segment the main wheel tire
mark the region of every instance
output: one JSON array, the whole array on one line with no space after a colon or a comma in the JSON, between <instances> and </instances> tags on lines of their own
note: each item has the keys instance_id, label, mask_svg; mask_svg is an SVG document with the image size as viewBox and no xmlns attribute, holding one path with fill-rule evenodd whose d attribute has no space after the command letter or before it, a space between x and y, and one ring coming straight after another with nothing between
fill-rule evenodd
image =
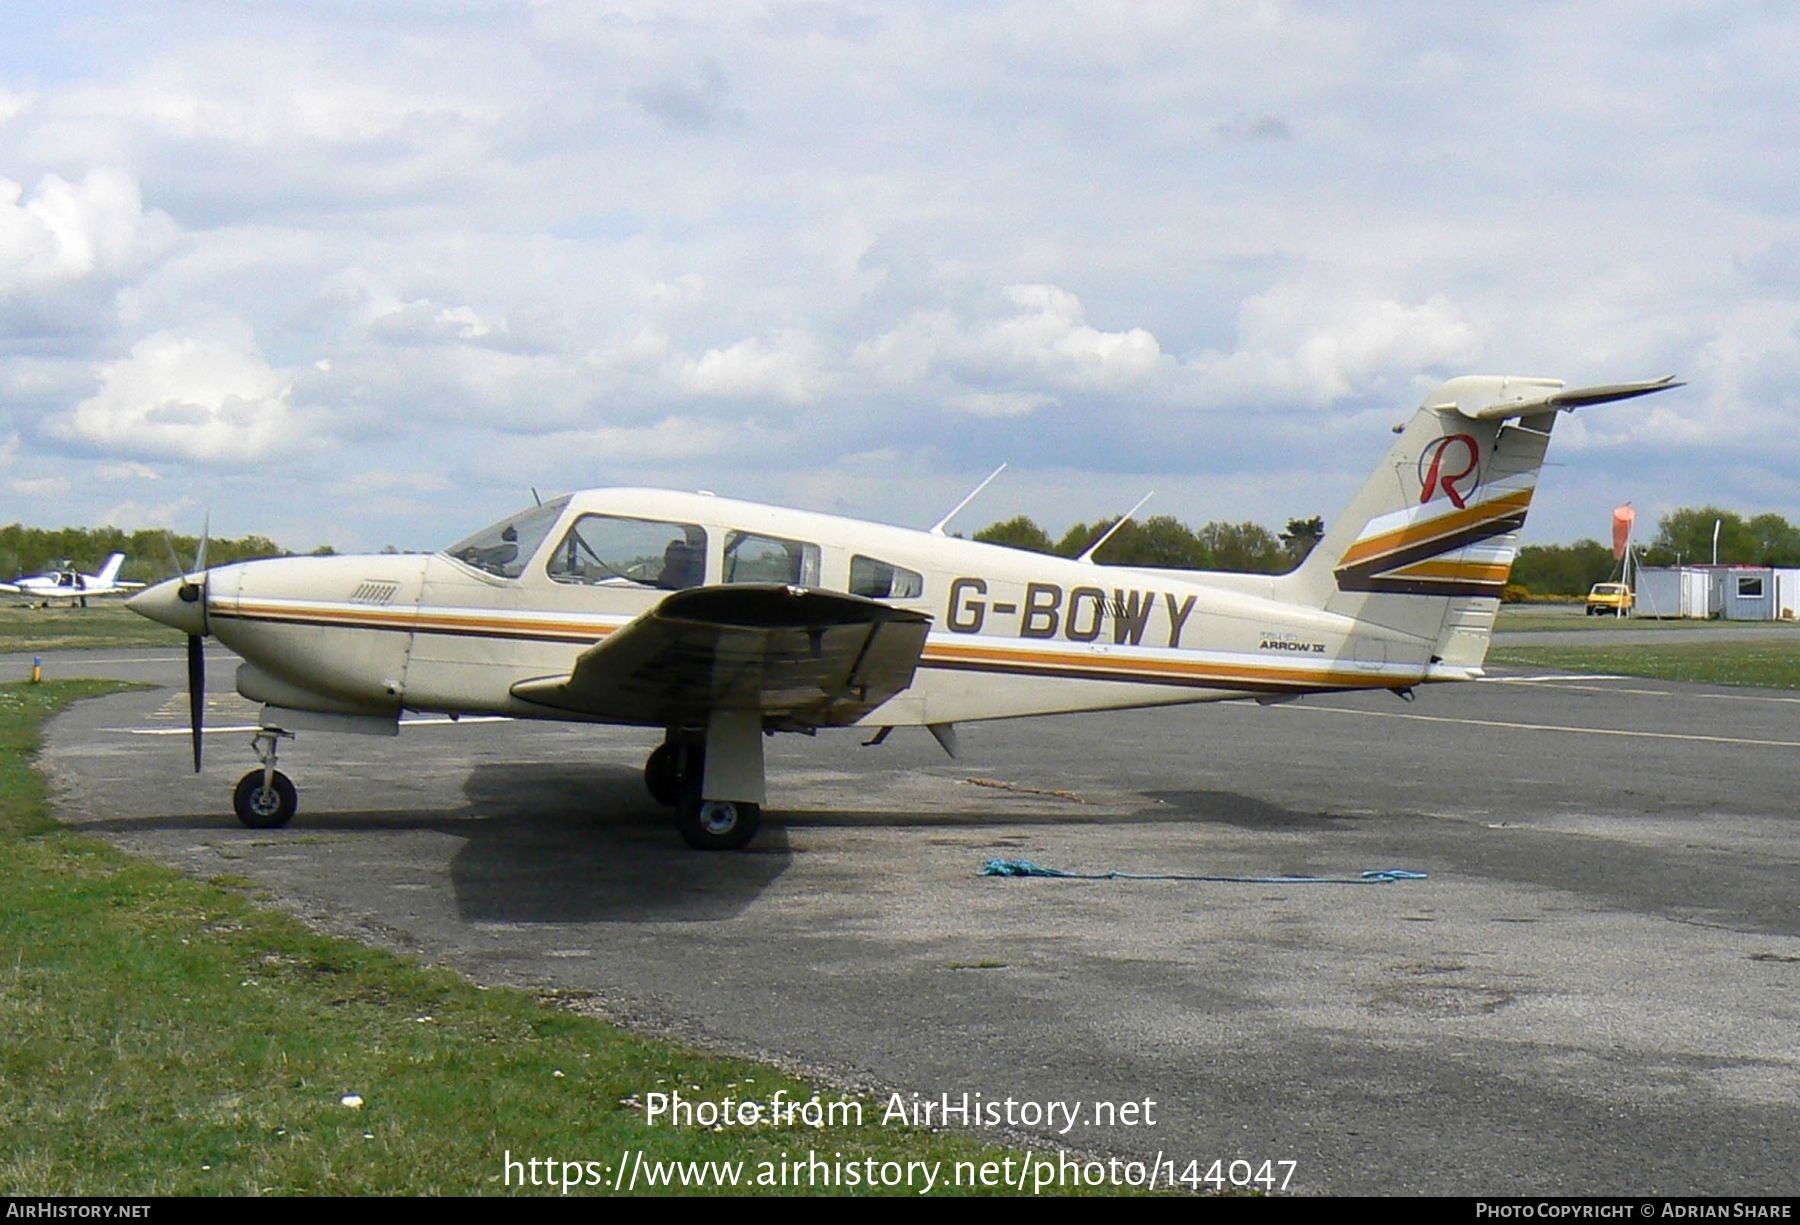
<instances>
[{"instance_id":1,"label":"main wheel tire","mask_svg":"<svg viewBox=\"0 0 1800 1225\"><path fill-rule=\"evenodd\" d=\"M678 807L676 823L681 836L694 849L707 851L740 849L752 841L760 826L760 807L754 803L724 800L702 800L691 792Z\"/></svg>"},{"instance_id":2,"label":"main wheel tire","mask_svg":"<svg viewBox=\"0 0 1800 1225\"><path fill-rule=\"evenodd\" d=\"M674 744L665 742L650 754L644 769L644 778L647 789L656 802L666 807L674 807L680 799L682 779L679 770L679 754Z\"/></svg>"},{"instance_id":3,"label":"main wheel tire","mask_svg":"<svg viewBox=\"0 0 1800 1225\"><path fill-rule=\"evenodd\" d=\"M264 771L259 768L246 773L236 786L233 799L235 812L244 825L256 829L278 828L289 824L297 810L297 790L287 776L279 771L273 773L270 787L264 787Z\"/></svg>"}]
</instances>

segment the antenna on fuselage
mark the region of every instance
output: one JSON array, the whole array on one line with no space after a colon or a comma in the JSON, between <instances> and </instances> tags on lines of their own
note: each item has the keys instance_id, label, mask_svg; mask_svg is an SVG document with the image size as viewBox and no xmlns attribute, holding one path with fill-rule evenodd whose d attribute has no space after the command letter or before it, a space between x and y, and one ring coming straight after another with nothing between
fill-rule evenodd
<instances>
[{"instance_id":1,"label":"antenna on fuselage","mask_svg":"<svg viewBox=\"0 0 1800 1225\"><path fill-rule=\"evenodd\" d=\"M543 505L541 497L535 487L530 487L536 505L540 507Z\"/></svg>"},{"instance_id":2,"label":"antenna on fuselage","mask_svg":"<svg viewBox=\"0 0 1800 1225\"><path fill-rule=\"evenodd\" d=\"M1007 464L1003 463L979 484L952 509L929 529L930 534L942 536L948 523L970 503L1005 470Z\"/></svg>"},{"instance_id":3,"label":"antenna on fuselage","mask_svg":"<svg viewBox=\"0 0 1800 1225\"><path fill-rule=\"evenodd\" d=\"M1146 504L1154 497L1154 491L1150 491L1112 525L1076 559L1082 562L1091 562L1095 553Z\"/></svg>"}]
</instances>

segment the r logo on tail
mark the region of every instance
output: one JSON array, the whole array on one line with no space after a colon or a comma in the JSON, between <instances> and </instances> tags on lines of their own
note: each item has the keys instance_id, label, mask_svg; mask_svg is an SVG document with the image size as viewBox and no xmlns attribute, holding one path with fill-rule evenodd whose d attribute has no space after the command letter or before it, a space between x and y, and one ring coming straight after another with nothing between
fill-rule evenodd
<instances>
[{"instance_id":1,"label":"r logo on tail","mask_svg":"<svg viewBox=\"0 0 1800 1225\"><path fill-rule=\"evenodd\" d=\"M1471 434L1461 433L1440 437L1422 450L1419 460L1419 475L1422 485L1421 504L1429 502L1440 488L1457 509L1465 508L1468 496L1479 482L1480 445ZM1459 469L1447 471L1460 461L1464 465ZM1458 482L1468 482L1459 489Z\"/></svg>"}]
</instances>

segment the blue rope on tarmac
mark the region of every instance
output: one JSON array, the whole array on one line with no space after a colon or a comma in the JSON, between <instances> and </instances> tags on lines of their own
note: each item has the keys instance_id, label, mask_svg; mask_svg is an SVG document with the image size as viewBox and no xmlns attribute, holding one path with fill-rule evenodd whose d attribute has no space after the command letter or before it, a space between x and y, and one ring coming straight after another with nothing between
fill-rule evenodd
<instances>
[{"instance_id":1,"label":"blue rope on tarmac","mask_svg":"<svg viewBox=\"0 0 1800 1225\"><path fill-rule=\"evenodd\" d=\"M988 860L980 873L985 876L1038 877L1091 880L1173 881L1281 885L1316 884L1366 885L1428 879L1426 873L1396 868L1365 871L1356 877L1196 875L1157 873L1134 873L1115 870L1093 874L1041 866L1027 860L996 859Z\"/></svg>"}]
</instances>

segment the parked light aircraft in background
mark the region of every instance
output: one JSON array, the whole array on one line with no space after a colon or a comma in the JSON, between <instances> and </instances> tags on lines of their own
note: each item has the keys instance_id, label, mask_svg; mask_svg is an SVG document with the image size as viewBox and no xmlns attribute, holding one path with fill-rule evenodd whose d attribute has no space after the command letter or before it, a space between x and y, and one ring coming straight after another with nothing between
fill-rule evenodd
<instances>
[{"instance_id":1,"label":"parked light aircraft in background","mask_svg":"<svg viewBox=\"0 0 1800 1225\"><path fill-rule=\"evenodd\" d=\"M129 594L144 588L144 582L119 582L117 576L125 559L124 553L111 553L98 575L83 574L66 560L62 568L36 576L22 576L9 583L0 583L0 592L25 596L28 602L48 606L54 602L78 603L85 608L88 599Z\"/></svg>"},{"instance_id":2,"label":"parked light aircraft in background","mask_svg":"<svg viewBox=\"0 0 1800 1225\"><path fill-rule=\"evenodd\" d=\"M129 607L187 633L194 765L201 767L202 636L211 633L242 657L236 689L262 706L254 768L236 786L237 815L256 828L286 824L298 806L294 785L275 767L278 741L304 729L394 734L405 710L642 725L664 732L645 767L646 785L695 848L740 848L754 836L765 800L764 735L854 726L876 731L923 724L953 753L957 722L1233 699L1280 702L1311 693L1386 688L1410 699L1414 685L1477 678L1557 412L1667 390L1674 379L1572 390L1553 379L1467 376L1434 389L1354 499L1302 565L1283 576L1116 567L1044 555L914 530L697 494L641 489L583 491L524 510L434 555L295 557L204 568L139 593Z\"/></svg>"}]
</instances>

